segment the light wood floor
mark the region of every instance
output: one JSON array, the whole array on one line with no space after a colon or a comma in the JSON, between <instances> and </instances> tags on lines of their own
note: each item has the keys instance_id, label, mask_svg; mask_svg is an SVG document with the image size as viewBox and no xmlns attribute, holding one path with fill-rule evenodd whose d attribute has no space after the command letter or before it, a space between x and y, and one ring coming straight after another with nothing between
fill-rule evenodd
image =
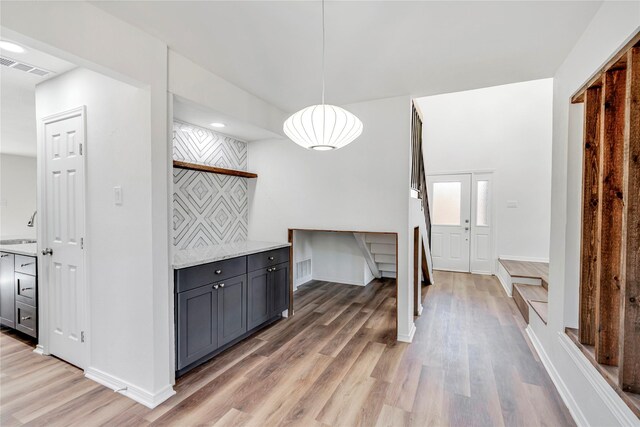
<instances>
[{"instance_id":1,"label":"light wood floor","mask_svg":"<svg viewBox=\"0 0 640 427\"><path fill-rule=\"evenodd\" d=\"M423 315L416 321L417 330L413 344L395 342L395 287L392 281L378 281L364 287L318 282L301 287L295 295L296 315L275 325L240 344L180 379L175 387L177 394L154 410L150 410L83 377L81 371L54 358L34 355L30 347L8 331L0 333L0 425L7 426L23 424L40 425L194 425L273 426L280 425L403 426L448 425L461 426L574 425L556 390L526 338L522 318L495 278L465 274L436 272L436 283L426 292Z\"/></svg>"}]
</instances>

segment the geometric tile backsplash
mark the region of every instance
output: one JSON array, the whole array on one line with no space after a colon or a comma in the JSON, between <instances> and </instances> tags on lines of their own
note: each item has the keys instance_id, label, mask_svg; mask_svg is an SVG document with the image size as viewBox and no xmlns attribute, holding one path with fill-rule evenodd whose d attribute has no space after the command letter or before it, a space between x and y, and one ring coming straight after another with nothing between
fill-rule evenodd
<instances>
[{"instance_id":1,"label":"geometric tile backsplash","mask_svg":"<svg viewBox=\"0 0 640 427\"><path fill-rule=\"evenodd\" d=\"M246 240L248 227L248 190L246 178L174 168L173 173L174 188L173 201L173 240L175 249L194 248L222 243ZM179 121L174 121L173 150L173 159L232 169L246 170L247 154L247 143L219 134L208 129Z\"/></svg>"}]
</instances>

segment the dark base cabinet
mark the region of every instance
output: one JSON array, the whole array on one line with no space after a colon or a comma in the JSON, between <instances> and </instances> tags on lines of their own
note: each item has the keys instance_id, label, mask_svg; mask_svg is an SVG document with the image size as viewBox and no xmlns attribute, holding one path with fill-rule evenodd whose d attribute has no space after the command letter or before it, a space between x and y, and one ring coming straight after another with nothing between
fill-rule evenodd
<instances>
[{"instance_id":1,"label":"dark base cabinet","mask_svg":"<svg viewBox=\"0 0 640 427\"><path fill-rule=\"evenodd\" d=\"M20 255L6 252L1 252L0 257L0 324L15 329L37 339L37 258L33 256Z\"/></svg>"},{"instance_id":2,"label":"dark base cabinet","mask_svg":"<svg viewBox=\"0 0 640 427\"><path fill-rule=\"evenodd\" d=\"M281 317L282 312L287 310L289 302L289 247L271 251L175 270L176 298L175 306L176 314L176 374L180 376ZM247 274L248 266L255 268Z\"/></svg>"}]
</instances>

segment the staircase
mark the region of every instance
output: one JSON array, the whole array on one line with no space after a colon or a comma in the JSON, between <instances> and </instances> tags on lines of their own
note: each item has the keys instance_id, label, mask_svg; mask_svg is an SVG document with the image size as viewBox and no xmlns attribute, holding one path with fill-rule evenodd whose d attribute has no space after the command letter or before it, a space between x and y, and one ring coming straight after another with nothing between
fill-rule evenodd
<instances>
[{"instance_id":1,"label":"staircase","mask_svg":"<svg viewBox=\"0 0 640 427\"><path fill-rule=\"evenodd\" d=\"M547 325L548 313L548 286L549 281L548 276L549 263L520 261L504 259L499 259L499 266L497 276L508 294L512 296L526 323L531 323L531 312L535 313L540 320Z\"/></svg>"},{"instance_id":2,"label":"staircase","mask_svg":"<svg viewBox=\"0 0 640 427\"><path fill-rule=\"evenodd\" d=\"M362 252L373 275L378 278L382 277L391 278L396 278L397 267L396 256L396 240L395 235L391 234L371 233L354 233L354 236Z\"/></svg>"}]
</instances>

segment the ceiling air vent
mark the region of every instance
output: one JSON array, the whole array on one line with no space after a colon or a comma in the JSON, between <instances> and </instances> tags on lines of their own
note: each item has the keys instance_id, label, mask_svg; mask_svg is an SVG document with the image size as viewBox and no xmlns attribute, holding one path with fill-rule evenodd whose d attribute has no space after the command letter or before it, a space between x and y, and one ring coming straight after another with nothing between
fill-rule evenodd
<instances>
[{"instance_id":1,"label":"ceiling air vent","mask_svg":"<svg viewBox=\"0 0 640 427\"><path fill-rule=\"evenodd\" d=\"M29 64L20 62L7 57L0 57L0 65L4 66L22 71L42 77L51 74L52 72L41 68L35 67Z\"/></svg>"},{"instance_id":2,"label":"ceiling air vent","mask_svg":"<svg viewBox=\"0 0 640 427\"><path fill-rule=\"evenodd\" d=\"M8 58L0 57L0 64L4 66L8 66L9 67L15 64L17 62Z\"/></svg>"}]
</instances>

